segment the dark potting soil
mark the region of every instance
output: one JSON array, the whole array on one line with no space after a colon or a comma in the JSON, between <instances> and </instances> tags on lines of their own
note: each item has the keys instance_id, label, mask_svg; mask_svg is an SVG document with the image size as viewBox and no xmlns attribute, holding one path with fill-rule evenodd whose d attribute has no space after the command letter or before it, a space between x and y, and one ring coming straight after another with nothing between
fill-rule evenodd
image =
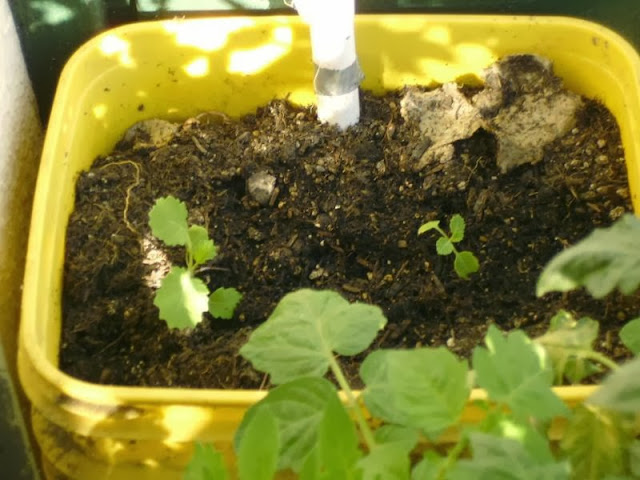
<instances>
[{"instance_id":1,"label":"dark potting soil","mask_svg":"<svg viewBox=\"0 0 640 480\"><path fill-rule=\"evenodd\" d=\"M535 297L535 283L544 265L559 251L631 210L624 158L618 128L611 114L595 101L585 100L574 129L546 148L543 160L502 173L496 166L496 140L482 129L468 139L455 142L454 159L415 171L406 161L422 141L415 125L400 118L399 107L403 92L391 92L380 98L365 92L362 96L362 120L344 133L318 123L313 108L299 108L279 99L238 121L219 114L206 114L183 123L167 145L157 148L125 141L78 177L76 205L68 226L63 301L63 325L60 358L61 369L76 377L105 384L213 388L257 388L269 382L237 354L252 329L264 321L284 294L300 288L335 289L348 299L380 305L390 321L373 346L395 348L447 345L460 356L468 357L491 322L506 330L520 327L531 335L542 334L559 308L602 321L597 348L617 359L626 354L617 337L620 326L640 312L640 298L615 294L597 301L582 292ZM220 254L197 273L211 288L234 286L245 295L232 320L205 318L191 333L168 329L153 303L154 291L172 263L184 264L183 249L166 247L151 237L147 216L157 198L171 194L187 203L191 223L207 226ZM480 271L464 281L455 275L452 257L437 256L434 233L417 237L417 229L425 220L440 219L445 226L455 212L463 216L468 227L460 248L474 252L480 260ZM248 193L247 183L261 178L276 181L273 191ZM359 357L340 360L356 386Z\"/></svg>"}]
</instances>

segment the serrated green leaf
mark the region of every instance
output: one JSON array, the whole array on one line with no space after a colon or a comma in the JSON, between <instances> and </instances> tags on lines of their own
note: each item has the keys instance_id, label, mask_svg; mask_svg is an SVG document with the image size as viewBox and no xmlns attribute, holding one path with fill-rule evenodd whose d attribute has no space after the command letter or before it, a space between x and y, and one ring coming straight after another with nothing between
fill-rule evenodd
<instances>
[{"instance_id":1,"label":"serrated green leaf","mask_svg":"<svg viewBox=\"0 0 640 480\"><path fill-rule=\"evenodd\" d=\"M459 460L447 478L453 480L570 480L570 467L568 462L541 462L529 454L525 449L522 444L512 439L472 431L469 435L472 453L473 457L469 460L465 459Z\"/></svg>"},{"instance_id":2,"label":"serrated green leaf","mask_svg":"<svg viewBox=\"0 0 640 480\"><path fill-rule=\"evenodd\" d=\"M640 283L640 220L631 214L625 214L609 228L597 229L575 245L555 256L542 272L537 285L537 295L541 296L550 291L566 291L584 287L597 299L605 296L617 287L623 294L630 294L635 291Z\"/></svg>"},{"instance_id":3,"label":"serrated green leaf","mask_svg":"<svg viewBox=\"0 0 640 480\"><path fill-rule=\"evenodd\" d=\"M442 457L442 456L433 451L429 450L424 455L420 462L412 469L411 480L442 480L441 472L445 467L447 461L446 457Z\"/></svg>"},{"instance_id":4,"label":"serrated green leaf","mask_svg":"<svg viewBox=\"0 0 640 480\"><path fill-rule=\"evenodd\" d=\"M454 251L454 247L452 243L449 238L445 237L439 237L436 242L436 250L438 255L445 256L450 254Z\"/></svg>"},{"instance_id":5,"label":"serrated green leaf","mask_svg":"<svg viewBox=\"0 0 640 480\"><path fill-rule=\"evenodd\" d=\"M162 280L160 288L156 292L153 304L159 308L159 317L164 320L170 328L182 329L195 327L202 319L202 315L208 308L208 288L200 279L196 278L186 269L179 267L172 267L168 275Z\"/></svg>"},{"instance_id":6,"label":"serrated green leaf","mask_svg":"<svg viewBox=\"0 0 640 480\"><path fill-rule=\"evenodd\" d=\"M192 457L184 472L183 480L228 480L229 476L222 453L216 450L213 446L196 443L194 448L194 452Z\"/></svg>"},{"instance_id":7,"label":"serrated green leaf","mask_svg":"<svg viewBox=\"0 0 640 480\"><path fill-rule=\"evenodd\" d=\"M465 222L463 218L460 214L455 214L451 217L449 225L451 235L450 237L451 241L455 243L459 242L464 239L465 227Z\"/></svg>"},{"instance_id":8,"label":"serrated green leaf","mask_svg":"<svg viewBox=\"0 0 640 480\"><path fill-rule=\"evenodd\" d=\"M420 226L418 230L418 235L420 235L429 231L432 230L439 228L439 220L434 220L425 223Z\"/></svg>"},{"instance_id":9,"label":"serrated green leaf","mask_svg":"<svg viewBox=\"0 0 640 480\"><path fill-rule=\"evenodd\" d=\"M187 245L189 238L187 219L187 209L184 203L172 196L168 196L157 199L153 207L149 213L149 225L154 236L169 246L183 245Z\"/></svg>"},{"instance_id":10,"label":"serrated green leaf","mask_svg":"<svg viewBox=\"0 0 640 480\"><path fill-rule=\"evenodd\" d=\"M598 336L599 326L598 322L590 318L586 317L576 320L569 312L561 310L552 318L549 328L545 334L533 340L544 347L553 366L555 383L560 385L565 377L572 383L576 383L598 370L596 366L589 360L589 356L593 351L593 343Z\"/></svg>"},{"instance_id":11,"label":"serrated green leaf","mask_svg":"<svg viewBox=\"0 0 640 480\"><path fill-rule=\"evenodd\" d=\"M203 227L196 225L192 225L188 230L189 241L188 246L192 259L196 266L201 265L216 257L217 251L213 241L209 238L207 230Z\"/></svg>"},{"instance_id":12,"label":"serrated green leaf","mask_svg":"<svg viewBox=\"0 0 640 480\"><path fill-rule=\"evenodd\" d=\"M410 451L406 450L406 445L401 442L396 442L377 445L363 458L358 463L358 465L363 471L362 480L408 480L410 477Z\"/></svg>"},{"instance_id":13,"label":"serrated green leaf","mask_svg":"<svg viewBox=\"0 0 640 480\"><path fill-rule=\"evenodd\" d=\"M600 386L586 401L588 404L605 408L621 413L625 413L634 414L640 411L640 356L634 359L608 375Z\"/></svg>"},{"instance_id":14,"label":"serrated green leaf","mask_svg":"<svg viewBox=\"0 0 640 480\"><path fill-rule=\"evenodd\" d=\"M366 387L362 394L367 407L373 415L388 422L409 427L419 428L432 438L436 437L444 430L457 422L465 406L470 392L467 380L468 367L466 361L459 360L450 352L444 348L423 348L412 350L377 350L367 356L360 369L360 375Z\"/></svg>"},{"instance_id":15,"label":"serrated green leaf","mask_svg":"<svg viewBox=\"0 0 640 480\"><path fill-rule=\"evenodd\" d=\"M539 420L548 420L554 417L569 414L568 408L552 390L553 371L543 348L535 344L520 330L512 331L506 336L495 326L491 325L485 339L486 348L478 346L474 349L472 358L478 384L487 391L492 400L507 405L519 420L533 417Z\"/></svg>"},{"instance_id":16,"label":"serrated green leaf","mask_svg":"<svg viewBox=\"0 0 640 480\"><path fill-rule=\"evenodd\" d=\"M362 455L359 446L359 440L353 423L344 407L336 396L328 401L318 431L318 438L317 443L305 463L300 473L300 480L360 480L361 472L357 464Z\"/></svg>"},{"instance_id":17,"label":"serrated green leaf","mask_svg":"<svg viewBox=\"0 0 640 480\"><path fill-rule=\"evenodd\" d=\"M265 398L250 408L245 415L236 433L234 442L237 448L240 444L245 430L258 410L265 408L269 409L276 419L280 441L278 466L279 470L290 468L297 472L302 468L318 441L319 426L323 420L327 405L334 399L338 398L336 389L327 379L315 377L308 377L295 380L277 387L269 392Z\"/></svg>"},{"instance_id":18,"label":"serrated green leaf","mask_svg":"<svg viewBox=\"0 0 640 480\"><path fill-rule=\"evenodd\" d=\"M479 269L479 261L472 252L466 251L461 251L455 256L454 265L454 269L460 278L467 279L469 275L478 271Z\"/></svg>"},{"instance_id":19,"label":"serrated green leaf","mask_svg":"<svg viewBox=\"0 0 640 480\"><path fill-rule=\"evenodd\" d=\"M253 364L256 369L269 373L274 384L279 384L304 376L323 376L327 371L333 352L343 355L354 355L363 351L371 344L380 329L386 325L386 319L379 307L358 303L351 304L337 293L330 291L316 291L308 289L302 289L285 296L279 303L269 318L252 333L247 343L240 349L240 353Z\"/></svg>"},{"instance_id":20,"label":"serrated green leaf","mask_svg":"<svg viewBox=\"0 0 640 480\"><path fill-rule=\"evenodd\" d=\"M576 408L563 437L561 443L561 447L572 464L573 477L582 480L599 480L607 475L615 475L625 473L625 455L624 446L630 443L631 437L625 430L621 421L616 415L588 406L581 405Z\"/></svg>"},{"instance_id":21,"label":"serrated green leaf","mask_svg":"<svg viewBox=\"0 0 640 480\"><path fill-rule=\"evenodd\" d=\"M214 318L231 319L236 307L243 297L241 293L234 288L228 288L220 287L213 292L209 298L208 303L208 310Z\"/></svg>"},{"instance_id":22,"label":"serrated green leaf","mask_svg":"<svg viewBox=\"0 0 640 480\"><path fill-rule=\"evenodd\" d=\"M628 321L620 331L619 334L621 340L624 345L636 355L640 353L640 317Z\"/></svg>"}]
</instances>

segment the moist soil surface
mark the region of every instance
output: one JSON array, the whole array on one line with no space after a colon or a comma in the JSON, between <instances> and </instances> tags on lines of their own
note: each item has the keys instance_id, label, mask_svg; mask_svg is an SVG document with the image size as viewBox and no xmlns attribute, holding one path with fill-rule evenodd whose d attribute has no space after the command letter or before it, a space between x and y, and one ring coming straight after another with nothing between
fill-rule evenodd
<instances>
[{"instance_id":1,"label":"moist soil surface","mask_svg":"<svg viewBox=\"0 0 640 480\"><path fill-rule=\"evenodd\" d=\"M363 92L361 123L343 133L317 122L315 111L277 100L238 121L219 114L205 114L181 124L171 140L159 148L122 141L111 155L97 159L91 169L78 177L75 209L68 228L64 277L61 368L75 377L104 384L212 388L260 388L269 382L237 354L253 328L265 320L283 295L300 288L334 289L350 300L377 304L390 321L373 344L377 349L448 345L459 356L468 357L492 322L505 330L520 328L532 335L542 334L558 309L601 320L601 335L595 347L618 360L626 354L616 335L622 325L640 311L638 297L625 298L616 293L596 301L583 292L535 297L535 284L544 265L559 251L631 210L623 151L616 122L602 105L586 99L573 129L545 149L544 160L503 173L496 167L496 140L482 129L468 139L456 142L453 160L414 171L407 160L422 141L415 125L400 118L402 90L379 97ZM218 256L196 274L211 288L235 286L244 296L231 320L212 319L208 314L192 332L169 330L153 303L153 294L171 264L184 265L184 250L160 244L150 233L147 216L157 198L171 194L187 203L190 223L205 226L218 247ZM437 256L435 231L417 237L419 225L438 218L444 227L456 212L466 220L466 234L458 248L476 253L481 269L467 280L456 277L452 256ZM266 196L248 192L248 181L275 177L275 188ZM358 366L364 356L339 359L356 386Z\"/></svg>"}]
</instances>

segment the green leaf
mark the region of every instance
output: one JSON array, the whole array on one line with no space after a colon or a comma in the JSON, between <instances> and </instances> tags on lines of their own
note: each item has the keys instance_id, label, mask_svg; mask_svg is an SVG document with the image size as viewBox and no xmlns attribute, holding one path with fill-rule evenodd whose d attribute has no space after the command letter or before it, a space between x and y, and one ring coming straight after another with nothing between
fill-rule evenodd
<instances>
[{"instance_id":1,"label":"green leaf","mask_svg":"<svg viewBox=\"0 0 640 480\"><path fill-rule=\"evenodd\" d=\"M361 472L357 464L358 460L363 456L359 448L359 442L355 427L344 407L340 402L338 398L334 396L325 407L324 414L319 426L317 443L305 463L300 473L300 480L355 480L361 478Z\"/></svg>"},{"instance_id":2,"label":"green leaf","mask_svg":"<svg viewBox=\"0 0 640 480\"><path fill-rule=\"evenodd\" d=\"M203 227L194 225L188 229L189 243L189 249L192 259L196 265L201 265L216 257L217 251L213 241L209 238L207 230Z\"/></svg>"},{"instance_id":3,"label":"green leaf","mask_svg":"<svg viewBox=\"0 0 640 480\"><path fill-rule=\"evenodd\" d=\"M624 446L630 443L631 437L625 430L620 420L616 415L588 406L580 405L576 409L561 441L561 447L571 462L574 478L585 480L599 480L609 474L614 475L625 473L625 455Z\"/></svg>"},{"instance_id":4,"label":"green leaf","mask_svg":"<svg viewBox=\"0 0 640 480\"><path fill-rule=\"evenodd\" d=\"M270 410L275 417L280 440L278 470L290 468L297 472L302 468L318 441L318 435L319 427L324 418L327 405L334 399L338 398L336 389L329 381L323 378L309 377L295 380L277 387L269 392L265 398L250 408L245 415L236 433L235 439L236 449L241 443L245 430L258 410L265 408Z\"/></svg>"},{"instance_id":5,"label":"green leaf","mask_svg":"<svg viewBox=\"0 0 640 480\"><path fill-rule=\"evenodd\" d=\"M246 426L238 447L238 471L240 480L271 480L275 474L277 469L279 446L279 435L276 417L269 409L260 409L255 412L250 421Z\"/></svg>"},{"instance_id":6,"label":"green leaf","mask_svg":"<svg viewBox=\"0 0 640 480\"><path fill-rule=\"evenodd\" d=\"M442 480L441 472L445 467L447 460L446 458L441 456L432 450L428 450L424 455L421 461L412 469L411 480Z\"/></svg>"},{"instance_id":7,"label":"green leaf","mask_svg":"<svg viewBox=\"0 0 640 480\"><path fill-rule=\"evenodd\" d=\"M640 440L635 439L630 442L628 447L630 471L636 477L640 477Z\"/></svg>"},{"instance_id":8,"label":"green leaf","mask_svg":"<svg viewBox=\"0 0 640 480\"><path fill-rule=\"evenodd\" d=\"M469 275L478 271L479 269L479 261L472 252L466 251L461 251L455 256L454 265L454 269L460 278L467 279Z\"/></svg>"},{"instance_id":9,"label":"green leaf","mask_svg":"<svg viewBox=\"0 0 640 480\"><path fill-rule=\"evenodd\" d=\"M473 456L470 460L465 459L459 460L451 472L448 478L454 480L570 480L570 467L568 462L541 462L529 454L521 443L509 438L503 438L478 432L471 432L469 436Z\"/></svg>"},{"instance_id":10,"label":"green leaf","mask_svg":"<svg viewBox=\"0 0 640 480\"><path fill-rule=\"evenodd\" d=\"M172 267L169 273L162 281L160 287L155 293L154 304L159 308L159 317L164 320L170 328L182 329L195 327L202 319L202 315L208 308L208 288L200 279L193 277L189 271L180 267Z\"/></svg>"},{"instance_id":11,"label":"green leaf","mask_svg":"<svg viewBox=\"0 0 640 480\"><path fill-rule=\"evenodd\" d=\"M499 411L493 410L487 416L489 417L494 416L490 424L483 422L485 427L482 431L489 434L493 434L497 436L514 440L521 444L525 450L532 458L541 463L548 463L554 460L554 459L547 436L542 434L531 426L530 422L525 421L521 422L516 421L509 412Z\"/></svg>"},{"instance_id":12,"label":"green leaf","mask_svg":"<svg viewBox=\"0 0 640 480\"><path fill-rule=\"evenodd\" d=\"M587 398L586 402L591 405L603 407L617 412L633 414L640 411L640 357L636 357L631 361L609 374L596 392Z\"/></svg>"},{"instance_id":13,"label":"green leaf","mask_svg":"<svg viewBox=\"0 0 640 480\"><path fill-rule=\"evenodd\" d=\"M407 451L411 451L418 443L420 434L418 430L414 428L397 425L382 425L375 431L374 436L376 443L382 444L385 443L402 443L405 447Z\"/></svg>"},{"instance_id":14,"label":"green leaf","mask_svg":"<svg viewBox=\"0 0 640 480\"><path fill-rule=\"evenodd\" d=\"M438 255L445 256L451 254L454 250L453 244L449 238L445 237L439 237L436 242L436 250Z\"/></svg>"},{"instance_id":15,"label":"green leaf","mask_svg":"<svg viewBox=\"0 0 640 480\"><path fill-rule=\"evenodd\" d=\"M450 352L443 347L435 349L425 348L410 350L377 350L367 356L360 369L360 375L366 386L362 394L366 405L371 414L385 421L408 427L419 428L432 438L437 437L444 430L457 422L466 404L470 391L467 381L468 368L466 361L459 360Z\"/></svg>"},{"instance_id":16,"label":"green leaf","mask_svg":"<svg viewBox=\"0 0 640 480\"><path fill-rule=\"evenodd\" d=\"M491 325L485 339L486 348L476 346L472 356L478 384L487 391L492 400L505 404L512 410L518 419L524 419L532 416L540 420L548 420L554 417L568 414L568 408L552 390L553 372L542 347L533 343L522 331L516 330L511 332L505 337L497 327Z\"/></svg>"},{"instance_id":17,"label":"green leaf","mask_svg":"<svg viewBox=\"0 0 640 480\"><path fill-rule=\"evenodd\" d=\"M184 472L183 480L229 480L229 474L224 462L223 454L216 450L213 446L196 443L194 448L194 452L192 457Z\"/></svg>"},{"instance_id":18,"label":"green leaf","mask_svg":"<svg viewBox=\"0 0 640 480\"><path fill-rule=\"evenodd\" d=\"M556 384L561 384L564 377L573 383L579 382L587 376L598 371L592 362L588 359L593 350L593 343L598 336L599 326L598 322L588 317L584 317L577 321L569 312L561 310L552 318L549 328L545 334L533 341L545 348L554 369Z\"/></svg>"},{"instance_id":19,"label":"green leaf","mask_svg":"<svg viewBox=\"0 0 640 480\"><path fill-rule=\"evenodd\" d=\"M620 338L624 345L636 355L640 353L640 317L628 321L620 331L619 334Z\"/></svg>"},{"instance_id":20,"label":"green leaf","mask_svg":"<svg viewBox=\"0 0 640 480\"><path fill-rule=\"evenodd\" d=\"M220 287L213 292L209 298L208 303L208 309L212 316L216 318L227 319L232 319L236 307L243 297L241 293L234 288L226 288Z\"/></svg>"},{"instance_id":21,"label":"green leaf","mask_svg":"<svg viewBox=\"0 0 640 480\"><path fill-rule=\"evenodd\" d=\"M418 230L418 235L420 235L427 232L431 230L438 229L439 227L439 220L435 220L424 223L420 226Z\"/></svg>"},{"instance_id":22,"label":"green leaf","mask_svg":"<svg viewBox=\"0 0 640 480\"><path fill-rule=\"evenodd\" d=\"M624 294L630 294L636 290L640 282L640 220L631 214L625 214L609 228L597 229L577 244L565 250L552 259L542 272L537 285L537 295L541 296L550 291L567 291L584 286L596 299L606 295L617 287Z\"/></svg>"},{"instance_id":23,"label":"green leaf","mask_svg":"<svg viewBox=\"0 0 640 480\"><path fill-rule=\"evenodd\" d=\"M465 222L463 218L460 214L455 214L451 217L449 227L450 227L451 237L450 236L451 241L455 243L460 242L464 238L465 228Z\"/></svg>"},{"instance_id":24,"label":"green leaf","mask_svg":"<svg viewBox=\"0 0 640 480\"><path fill-rule=\"evenodd\" d=\"M251 362L256 369L269 373L274 384L279 384L304 376L323 376L326 372L334 352L343 355L355 355L366 349L386 323L386 319L379 307L357 303L351 304L337 293L330 291L316 291L308 289L302 289L285 296L279 303L269 318L252 333L247 343L240 349L240 353Z\"/></svg>"},{"instance_id":25,"label":"green leaf","mask_svg":"<svg viewBox=\"0 0 640 480\"><path fill-rule=\"evenodd\" d=\"M368 454L357 463L363 472L362 480L408 480L410 477L410 452L406 448L406 444L399 442L380 444L375 445Z\"/></svg>"},{"instance_id":26,"label":"green leaf","mask_svg":"<svg viewBox=\"0 0 640 480\"><path fill-rule=\"evenodd\" d=\"M155 204L149 213L149 225L154 236L169 246L186 245L189 241L189 237L187 219L187 209L184 203L171 196L167 196L156 200Z\"/></svg>"}]
</instances>

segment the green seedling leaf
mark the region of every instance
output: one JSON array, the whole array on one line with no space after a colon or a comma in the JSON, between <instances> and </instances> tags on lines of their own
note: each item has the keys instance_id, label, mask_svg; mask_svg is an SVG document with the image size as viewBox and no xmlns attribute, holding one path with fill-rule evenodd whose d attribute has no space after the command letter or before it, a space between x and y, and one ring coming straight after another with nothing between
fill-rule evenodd
<instances>
[{"instance_id":1,"label":"green seedling leaf","mask_svg":"<svg viewBox=\"0 0 640 480\"><path fill-rule=\"evenodd\" d=\"M410 453L403 442L391 442L393 443L378 444L372 448L368 454L358 462L359 466L363 471L362 480L408 480L410 477Z\"/></svg>"},{"instance_id":2,"label":"green seedling leaf","mask_svg":"<svg viewBox=\"0 0 640 480\"><path fill-rule=\"evenodd\" d=\"M605 296L617 287L624 294L632 294L640 284L640 220L631 214L625 214L609 228L597 229L575 245L565 250L552 259L542 272L537 285L537 295L541 296L550 291L568 291L584 286L596 299Z\"/></svg>"},{"instance_id":3,"label":"green seedling leaf","mask_svg":"<svg viewBox=\"0 0 640 480\"><path fill-rule=\"evenodd\" d=\"M585 401L590 405L602 407L616 412L634 414L640 411L640 357L636 357L631 361L618 369L610 373L598 389Z\"/></svg>"},{"instance_id":4,"label":"green seedling leaf","mask_svg":"<svg viewBox=\"0 0 640 480\"><path fill-rule=\"evenodd\" d=\"M319 427L324 418L327 407L331 401L338 398L336 388L325 378L308 377L298 379L282 385L270 391L266 397L248 410L237 430L234 442L237 447L241 444L245 429L259 409L269 409L276 419L278 433L280 437L278 470L290 468L297 472L301 470L307 459L317 445Z\"/></svg>"},{"instance_id":5,"label":"green seedling leaf","mask_svg":"<svg viewBox=\"0 0 640 480\"><path fill-rule=\"evenodd\" d=\"M196 278L186 269L179 267L172 267L168 275L163 279L160 287L155 294L154 303L158 308L160 318L166 321L168 327L182 329L195 327L202 319L202 315L208 308L208 288L200 279Z\"/></svg>"},{"instance_id":6,"label":"green seedling leaf","mask_svg":"<svg viewBox=\"0 0 640 480\"><path fill-rule=\"evenodd\" d=\"M209 238L207 230L203 227L195 225L188 228L189 241L188 250L194 263L194 267L205 263L215 258L217 251L213 241Z\"/></svg>"},{"instance_id":7,"label":"green seedling leaf","mask_svg":"<svg viewBox=\"0 0 640 480\"><path fill-rule=\"evenodd\" d=\"M327 402L318 431L318 442L308 457L300 474L300 480L360 480L361 472L357 464L362 455L359 446L359 441L354 425L342 404L336 396Z\"/></svg>"},{"instance_id":8,"label":"green seedling leaf","mask_svg":"<svg viewBox=\"0 0 640 480\"><path fill-rule=\"evenodd\" d=\"M412 469L411 480L441 480L442 478L441 471L445 468L447 460L446 458L441 456L433 451L430 450L425 452L424 456L420 462Z\"/></svg>"},{"instance_id":9,"label":"green seedling leaf","mask_svg":"<svg viewBox=\"0 0 640 480\"><path fill-rule=\"evenodd\" d=\"M270 409L260 409L255 412L250 421L246 426L238 447L238 466L239 480L272 480L277 468L279 447L280 445L278 427L276 418Z\"/></svg>"},{"instance_id":10,"label":"green seedling leaf","mask_svg":"<svg viewBox=\"0 0 640 480\"><path fill-rule=\"evenodd\" d=\"M621 340L624 345L636 355L640 354L640 317L632 320L626 323L620 331L619 334Z\"/></svg>"},{"instance_id":11,"label":"green seedling leaf","mask_svg":"<svg viewBox=\"0 0 640 480\"><path fill-rule=\"evenodd\" d=\"M418 430L414 428L397 425L383 425L375 431L374 436L376 443L382 444L385 443L401 443L405 446L407 451L411 451L418 443L420 434Z\"/></svg>"},{"instance_id":12,"label":"green seedling leaf","mask_svg":"<svg viewBox=\"0 0 640 480\"><path fill-rule=\"evenodd\" d=\"M223 454L210 445L206 445L199 443L195 443L194 452L192 457L184 472L183 480L229 480L229 474L224 462Z\"/></svg>"},{"instance_id":13,"label":"green seedling leaf","mask_svg":"<svg viewBox=\"0 0 640 480\"><path fill-rule=\"evenodd\" d=\"M590 318L586 317L576 320L569 312L561 310L552 318L549 328L545 334L535 339L535 343L542 345L545 349L553 366L556 384L561 384L564 377L573 383L578 383L587 376L600 370L589 359L593 353L593 343L598 336L599 326L598 322Z\"/></svg>"},{"instance_id":14,"label":"green seedling leaf","mask_svg":"<svg viewBox=\"0 0 640 480\"><path fill-rule=\"evenodd\" d=\"M448 255L454 252L454 246L450 239L446 237L439 237L436 242L436 250L439 255L444 256Z\"/></svg>"},{"instance_id":15,"label":"green seedling leaf","mask_svg":"<svg viewBox=\"0 0 640 480\"><path fill-rule=\"evenodd\" d=\"M532 427L530 423L526 421L516 421L511 413L503 410L493 410L488 412L487 418L483 421L481 431L485 433L492 434L497 436L511 439L521 444L529 455L540 463L548 463L554 460L547 437Z\"/></svg>"},{"instance_id":16,"label":"green seedling leaf","mask_svg":"<svg viewBox=\"0 0 640 480\"><path fill-rule=\"evenodd\" d=\"M434 220L425 223L420 226L418 230L418 235L420 235L429 231L432 230L439 228L439 220Z\"/></svg>"},{"instance_id":17,"label":"green seedling leaf","mask_svg":"<svg viewBox=\"0 0 640 480\"><path fill-rule=\"evenodd\" d=\"M187 245L189 241L189 228L187 222L187 208L183 202L171 196L168 196L157 199L154 206L149 213L149 224L154 236L169 246Z\"/></svg>"},{"instance_id":18,"label":"green seedling leaf","mask_svg":"<svg viewBox=\"0 0 640 480\"><path fill-rule=\"evenodd\" d=\"M572 464L573 477L582 480L598 480L608 475L624 474L625 468L625 452L623 447L629 444L632 438L626 430L617 415L587 406L581 405L576 408L561 442L561 447Z\"/></svg>"},{"instance_id":19,"label":"green seedling leaf","mask_svg":"<svg viewBox=\"0 0 640 480\"><path fill-rule=\"evenodd\" d=\"M542 421L569 414L568 408L552 390L553 371L543 348L533 343L522 331L516 330L511 332L506 336L495 326L491 325L485 339L486 347L475 347L472 358L478 384L487 391L492 400L505 404L510 408L518 419L534 417Z\"/></svg>"},{"instance_id":20,"label":"green seedling leaf","mask_svg":"<svg viewBox=\"0 0 640 480\"><path fill-rule=\"evenodd\" d=\"M208 309L212 316L216 318L227 319L231 319L235 310L243 295L234 288L226 288L220 287L213 292L209 298L208 303Z\"/></svg>"},{"instance_id":21,"label":"green seedling leaf","mask_svg":"<svg viewBox=\"0 0 640 480\"><path fill-rule=\"evenodd\" d=\"M413 350L379 350L370 354L361 365L360 375L366 386L363 395L366 406L374 416L391 423L420 429L431 438L435 438L444 430L457 422L464 408L470 392L467 380L468 367L465 361L458 360L453 354L444 348L422 348Z\"/></svg>"},{"instance_id":22,"label":"green seedling leaf","mask_svg":"<svg viewBox=\"0 0 640 480\"><path fill-rule=\"evenodd\" d=\"M357 303L351 304L337 293L330 291L316 291L308 289L302 289L287 295L281 300L269 318L252 333L247 343L240 349L240 353L259 370L269 373L274 384L279 384L304 376L322 376L326 373L334 351L341 355L355 355L366 349L371 343L377 334L386 324L386 319L379 307Z\"/></svg>"},{"instance_id":23,"label":"green seedling leaf","mask_svg":"<svg viewBox=\"0 0 640 480\"><path fill-rule=\"evenodd\" d=\"M450 220L450 230L451 234L450 238L451 242L457 243L463 240L465 231L465 222L463 218L460 214L454 214Z\"/></svg>"},{"instance_id":24,"label":"green seedling leaf","mask_svg":"<svg viewBox=\"0 0 640 480\"><path fill-rule=\"evenodd\" d=\"M636 477L640 477L640 440L635 439L630 442L628 447L629 459L630 470L632 474Z\"/></svg>"},{"instance_id":25,"label":"green seedling leaf","mask_svg":"<svg viewBox=\"0 0 640 480\"><path fill-rule=\"evenodd\" d=\"M469 275L478 271L479 269L479 262L473 253L467 251L463 251L458 253L455 257L454 264L454 269L460 278L467 279Z\"/></svg>"},{"instance_id":26,"label":"green seedling leaf","mask_svg":"<svg viewBox=\"0 0 640 480\"><path fill-rule=\"evenodd\" d=\"M478 432L472 432L469 434L472 453L473 457L469 460L465 459L458 461L448 478L452 480L494 480L498 479L513 480L570 480L570 467L568 461L558 462L553 461L541 462L528 453L522 444L510 438L505 438Z\"/></svg>"}]
</instances>

